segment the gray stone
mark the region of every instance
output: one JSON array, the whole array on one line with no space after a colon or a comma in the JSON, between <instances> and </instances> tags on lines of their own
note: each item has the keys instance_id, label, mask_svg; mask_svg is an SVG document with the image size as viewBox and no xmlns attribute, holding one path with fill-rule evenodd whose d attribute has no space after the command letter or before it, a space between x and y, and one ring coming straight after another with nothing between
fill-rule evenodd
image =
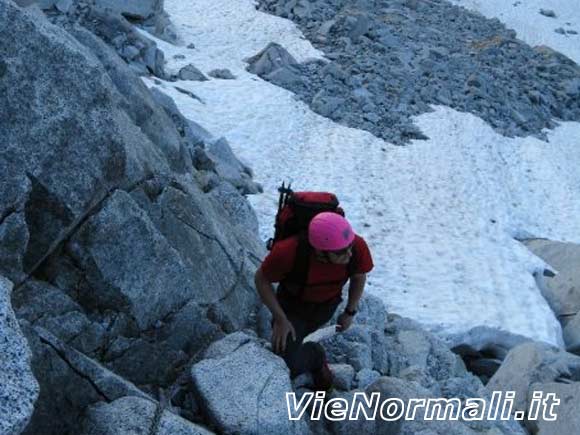
<instances>
[{"instance_id":1,"label":"gray stone","mask_svg":"<svg viewBox=\"0 0 580 435\"><path fill-rule=\"evenodd\" d=\"M339 389L344 391L348 391L352 389L353 382L355 374L354 368L347 364L330 364L329 367L333 375L333 382L335 387Z\"/></svg>"},{"instance_id":2,"label":"gray stone","mask_svg":"<svg viewBox=\"0 0 580 435\"><path fill-rule=\"evenodd\" d=\"M264 75L264 78L270 82L282 87L290 88L298 86L305 86L305 81L301 76L299 71L290 67L282 67L284 68L279 68L269 73Z\"/></svg>"},{"instance_id":3,"label":"gray stone","mask_svg":"<svg viewBox=\"0 0 580 435\"><path fill-rule=\"evenodd\" d=\"M157 146L153 144L131 120L120 104L122 97L101 64L90 52L67 33L49 23L41 16L18 8L11 3L1 2L0 7L0 38L4 40L14 34L23 34L22 38L0 48L0 58L8 60L8 73L0 82L0 90L5 99L0 111L0 121L3 126L1 168L9 164L18 175L16 179L21 180L26 176L30 182L30 191L27 198L20 198L16 203L24 204L28 233L27 251L23 262L25 271L37 264L55 242L73 229L77 222L99 203L109 189L129 186L145 176L145 169L156 171L170 170L167 160ZM39 135L45 138L40 147L37 139ZM91 116L86 115L86 107L91 107ZM62 113L62 117L49 116L56 112ZM179 149L166 151L177 154ZM42 104L30 104L41 100ZM30 96L37 95L38 101Z\"/></svg>"},{"instance_id":4,"label":"gray stone","mask_svg":"<svg viewBox=\"0 0 580 435\"><path fill-rule=\"evenodd\" d=\"M19 318L25 319L31 323L35 322L42 317L55 317L69 312L78 311L82 311L81 306L75 302L65 293L58 288L44 282L34 280L30 280L15 293L12 299L15 310Z\"/></svg>"},{"instance_id":5,"label":"gray stone","mask_svg":"<svg viewBox=\"0 0 580 435\"><path fill-rule=\"evenodd\" d=\"M13 284L0 275L0 407L0 434L20 434L27 425L34 410L34 406L39 394L39 386L31 370L31 353L25 338L21 331L12 308L10 298Z\"/></svg>"},{"instance_id":6,"label":"gray stone","mask_svg":"<svg viewBox=\"0 0 580 435\"><path fill-rule=\"evenodd\" d=\"M209 77L210 76L218 79L231 80L236 79L236 76L232 74L230 70L228 69L215 69L208 72Z\"/></svg>"},{"instance_id":7,"label":"gray stone","mask_svg":"<svg viewBox=\"0 0 580 435\"><path fill-rule=\"evenodd\" d=\"M205 143L209 142L213 137L209 132L200 125L194 121L188 119L190 128L195 137L199 137L202 142Z\"/></svg>"},{"instance_id":8,"label":"gray stone","mask_svg":"<svg viewBox=\"0 0 580 435\"><path fill-rule=\"evenodd\" d=\"M196 169L200 171L210 171L216 174L216 164L214 160L208 154L207 150L201 148L197 148L192 151L193 159L193 163Z\"/></svg>"},{"instance_id":9,"label":"gray stone","mask_svg":"<svg viewBox=\"0 0 580 435\"><path fill-rule=\"evenodd\" d=\"M69 11L73 4L73 0L58 0L55 2L55 6L60 12L64 13L66 13Z\"/></svg>"},{"instance_id":10,"label":"gray stone","mask_svg":"<svg viewBox=\"0 0 580 435\"><path fill-rule=\"evenodd\" d=\"M220 432L246 434L254 434L259 432L272 433L297 434L308 433L305 421L289 421L285 397L285 393L291 391L291 386L286 365L283 360L263 348L255 340L238 347L234 352L220 358L203 360L192 367L192 379L202 407L207 416Z\"/></svg>"},{"instance_id":11,"label":"gray stone","mask_svg":"<svg viewBox=\"0 0 580 435\"><path fill-rule=\"evenodd\" d=\"M576 354L580 353L580 313L577 313L567 324L563 331L563 335L565 344L568 351Z\"/></svg>"},{"instance_id":12,"label":"gray stone","mask_svg":"<svg viewBox=\"0 0 580 435\"><path fill-rule=\"evenodd\" d=\"M13 280L19 282L25 278L24 269L24 259L29 241L29 233L24 212L8 211L6 215L0 222L0 273Z\"/></svg>"},{"instance_id":13,"label":"gray stone","mask_svg":"<svg viewBox=\"0 0 580 435\"><path fill-rule=\"evenodd\" d=\"M204 142L210 139L211 135L203 128L194 122L186 119L180 112L173 99L158 88L156 87L151 89L151 94L156 103L162 106L166 113L171 118L181 137L188 141L188 148L199 147L204 147Z\"/></svg>"},{"instance_id":14,"label":"gray stone","mask_svg":"<svg viewBox=\"0 0 580 435\"><path fill-rule=\"evenodd\" d=\"M342 108L345 102L344 98L327 95L324 91L321 91L313 97L312 102L312 109L316 112L323 116L331 118Z\"/></svg>"},{"instance_id":15,"label":"gray stone","mask_svg":"<svg viewBox=\"0 0 580 435\"><path fill-rule=\"evenodd\" d=\"M161 8L159 8L152 16L140 23L144 30L145 30L159 38L174 45L182 45L176 26L172 23L168 13Z\"/></svg>"},{"instance_id":16,"label":"gray stone","mask_svg":"<svg viewBox=\"0 0 580 435\"><path fill-rule=\"evenodd\" d=\"M99 307L121 309L134 317L139 326L145 329L193 297L196 290L188 276L185 264L168 240L161 235L147 215L126 192L117 191L108 199L99 213L89 219L69 243L71 251L79 263L86 266L88 282L97 290L93 296L95 304Z\"/></svg>"},{"instance_id":17,"label":"gray stone","mask_svg":"<svg viewBox=\"0 0 580 435\"><path fill-rule=\"evenodd\" d=\"M254 337L246 332L242 331L239 331L228 335L221 339L211 344L203 354L203 359L219 359L224 358L248 343L256 341Z\"/></svg>"},{"instance_id":18,"label":"gray stone","mask_svg":"<svg viewBox=\"0 0 580 435\"><path fill-rule=\"evenodd\" d=\"M508 423L491 421L477 422L466 422L461 420L453 421L448 418L443 420L425 420L426 414L425 408L417 407L414 419L402 419L386 424L380 419L375 433L394 434L428 434L445 435L449 434L474 435L483 433L492 434L525 434L524 430ZM400 399L405 404L409 404L412 399L422 399L437 398L431 392L423 388L419 384L391 377L381 377L364 391L368 394L375 392L380 393L380 402L390 398Z\"/></svg>"},{"instance_id":19,"label":"gray stone","mask_svg":"<svg viewBox=\"0 0 580 435\"><path fill-rule=\"evenodd\" d=\"M125 380L101 366L100 364L73 349L44 329L32 326L23 321L23 329L33 353L32 367L40 385L40 394L30 423L26 429L25 434L43 433L49 435L59 435L63 433L80 433L80 417L88 405L104 400L110 401L128 395L151 399L147 395ZM61 412L62 409L67 409L66 413ZM59 418L53 417L59 414Z\"/></svg>"},{"instance_id":20,"label":"gray stone","mask_svg":"<svg viewBox=\"0 0 580 435\"><path fill-rule=\"evenodd\" d=\"M353 42L358 42L359 38L365 34L369 31L371 25L371 21L368 15L364 14L359 14L359 15L347 17L346 22L346 26L348 30L348 34Z\"/></svg>"},{"instance_id":21,"label":"gray stone","mask_svg":"<svg viewBox=\"0 0 580 435\"><path fill-rule=\"evenodd\" d=\"M371 332L368 328L358 325L353 325L345 332L333 334L332 336L318 340L322 344L326 351L327 357L329 362L333 363L350 364L357 372L365 368L369 369L373 369L372 349L372 341Z\"/></svg>"},{"instance_id":22,"label":"gray stone","mask_svg":"<svg viewBox=\"0 0 580 435\"><path fill-rule=\"evenodd\" d=\"M514 403L514 408L521 411L526 411L528 393L533 382L552 382L561 378L565 378L580 381L580 357L571 354L545 344L532 342L519 345L510 351L499 369L489 382L486 387L490 393L494 391L514 391L516 395Z\"/></svg>"},{"instance_id":23,"label":"gray stone","mask_svg":"<svg viewBox=\"0 0 580 435\"><path fill-rule=\"evenodd\" d=\"M533 394L535 391L542 392L544 398L549 394L553 394L559 402L552 410L553 412L551 417L547 410L545 415L541 405L538 413L537 420L526 422L532 433L540 435L565 434L571 434L576 432L580 426L580 383L575 383L571 384L553 383L535 383L531 385L528 400L528 410L534 398ZM553 418L555 414L556 418L550 422L546 417Z\"/></svg>"},{"instance_id":24,"label":"gray stone","mask_svg":"<svg viewBox=\"0 0 580 435\"><path fill-rule=\"evenodd\" d=\"M529 240L524 242L529 249L552 267L558 273L554 276L537 275L536 279L541 289L544 296L547 300L555 314L560 318L563 316L572 316L580 311L580 272L577 265L580 260L580 246L576 244L558 242L542 239Z\"/></svg>"},{"instance_id":25,"label":"gray stone","mask_svg":"<svg viewBox=\"0 0 580 435\"><path fill-rule=\"evenodd\" d=\"M158 407L155 403L136 397L122 397L110 403L101 402L88 408L83 426L82 435L118 435L147 433L153 427ZM212 432L196 424L190 422L170 412L164 411L155 426L157 435L208 435Z\"/></svg>"},{"instance_id":26,"label":"gray stone","mask_svg":"<svg viewBox=\"0 0 580 435\"><path fill-rule=\"evenodd\" d=\"M261 186L251 180L252 172L250 168L244 164L234 155L228 142L225 138L220 138L213 140L207 145L207 155L213 161L216 173L219 177L224 179L229 182L244 194L254 194L262 191Z\"/></svg>"},{"instance_id":27,"label":"gray stone","mask_svg":"<svg viewBox=\"0 0 580 435\"><path fill-rule=\"evenodd\" d=\"M47 10L53 8L57 0L36 0L31 3L37 3L39 7L43 10ZM27 2L28 3L24 5L27 6L32 2Z\"/></svg>"},{"instance_id":28,"label":"gray stone","mask_svg":"<svg viewBox=\"0 0 580 435\"><path fill-rule=\"evenodd\" d=\"M572 79L565 82L564 85L564 90L568 96L572 97L576 97L580 95L580 78L575 78L577 79ZM571 33L573 31L567 31L567 33Z\"/></svg>"},{"instance_id":29,"label":"gray stone","mask_svg":"<svg viewBox=\"0 0 580 435\"><path fill-rule=\"evenodd\" d=\"M359 302L358 311L353 320L353 324L364 325L381 332L385 329L387 318L387 313L385 305L381 299L369 293L364 293ZM335 322L338 317L344 310L348 301L346 297L337 309L332 321Z\"/></svg>"},{"instance_id":30,"label":"gray stone","mask_svg":"<svg viewBox=\"0 0 580 435\"><path fill-rule=\"evenodd\" d=\"M15 0L15 2L18 6L23 7L27 7L35 3L35 0Z\"/></svg>"},{"instance_id":31,"label":"gray stone","mask_svg":"<svg viewBox=\"0 0 580 435\"><path fill-rule=\"evenodd\" d=\"M178 74L180 79L183 80L201 81L205 81L209 80L203 73L192 64L189 64L182 68L181 68Z\"/></svg>"},{"instance_id":32,"label":"gray stone","mask_svg":"<svg viewBox=\"0 0 580 435\"><path fill-rule=\"evenodd\" d=\"M249 204L243 195L231 184L222 182L216 186L207 195L217 203L221 204L230 217L233 224L238 225L242 228L254 234L258 233L259 224L255 210ZM263 243L256 244L256 238L253 237L246 241L253 247L252 252L263 252Z\"/></svg>"},{"instance_id":33,"label":"gray stone","mask_svg":"<svg viewBox=\"0 0 580 435\"><path fill-rule=\"evenodd\" d=\"M540 14L544 15L544 16L552 18L556 18L556 14L553 10L547 9L540 9Z\"/></svg>"},{"instance_id":34,"label":"gray stone","mask_svg":"<svg viewBox=\"0 0 580 435\"><path fill-rule=\"evenodd\" d=\"M104 344L106 332L102 325L89 319L80 305L74 301L63 291L44 282L30 280L14 293L13 302L18 318L26 320L35 326L39 326L49 331L57 337L84 353L89 354L94 352Z\"/></svg>"},{"instance_id":35,"label":"gray stone","mask_svg":"<svg viewBox=\"0 0 580 435\"><path fill-rule=\"evenodd\" d=\"M107 361L107 367L124 378L138 385L145 385L166 384L171 382L175 376L177 370L188 362L188 355L179 348L171 346L170 342L162 339L153 342L142 339L128 339L121 336L111 342L105 355ZM193 328L207 319L203 318L189 327Z\"/></svg>"},{"instance_id":36,"label":"gray stone","mask_svg":"<svg viewBox=\"0 0 580 435\"><path fill-rule=\"evenodd\" d=\"M267 47L254 56L245 60L249 65L247 69L250 72L260 76L265 76L280 68L283 68L289 66L296 65L297 61L281 46L275 43L270 43Z\"/></svg>"},{"instance_id":37,"label":"gray stone","mask_svg":"<svg viewBox=\"0 0 580 435\"><path fill-rule=\"evenodd\" d=\"M167 78L164 69L164 53L158 49L155 42L139 31L121 15L109 9L104 9L97 7L92 7L79 16L79 22L86 29L90 30L94 35L98 35L97 40L106 42L126 61L133 70L137 69L138 75L154 75L161 78ZM81 42L93 50L96 46L95 54L103 61L103 48L98 47L98 42L92 41L85 35ZM73 25L69 30L79 39L79 29ZM104 64L113 63L109 58ZM135 48L139 51L138 55L135 54Z\"/></svg>"},{"instance_id":38,"label":"gray stone","mask_svg":"<svg viewBox=\"0 0 580 435\"><path fill-rule=\"evenodd\" d=\"M467 345L478 351L491 351L501 359L505 358L509 350L522 343L531 341L529 338L503 330L486 326L477 326L464 333L453 334L445 336L445 343L452 349L462 345Z\"/></svg>"},{"instance_id":39,"label":"gray stone","mask_svg":"<svg viewBox=\"0 0 580 435\"><path fill-rule=\"evenodd\" d=\"M381 375L380 373L374 370L367 369L363 369L356 373L355 380L355 384L356 388L361 389L365 389L371 384L378 379Z\"/></svg>"},{"instance_id":40,"label":"gray stone","mask_svg":"<svg viewBox=\"0 0 580 435\"><path fill-rule=\"evenodd\" d=\"M526 136L530 134L546 141L545 128L554 128L553 118L580 120L580 105L577 98L561 92L563 86L553 85L580 76L580 68L560 53L528 46L518 41L514 31L506 28L499 20L488 19L451 3L409 0L389 2L382 7L365 0L358 0L348 4L331 0L320 0L307 11L308 20L301 18L299 1L258 0L259 10L294 20L305 36L344 70L351 79L342 81L328 76L324 63L307 62L292 66L291 73L266 75L262 77L293 92L316 112L353 128L364 129L381 138L401 145L413 140L428 139L412 122L414 116L430 111L433 104L445 104L463 112L469 112L484 119L500 134ZM373 95L362 99L354 96L353 91L365 85ZM536 90L541 96L531 101L527 94ZM476 80L469 80L472 86L464 85L477 70Z\"/></svg>"},{"instance_id":41,"label":"gray stone","mask_svg":"<svg viewBox=\"0 0 580 435\"><path fill-rule=\"evenodd\" d=\"M451 377L467 375L467 371L460 357L452 352L442 340L412 324L405 326L403 322L401 326L395 328L395 332L387 336L387 345L390 367L390 374L396 376L410 366L415 366L425 373L430 383Z\"/></svg>"},{"instance_id":42,"label":"gray stone","mask_svg":"<svg viewBox=\"0 0 580 435\"><path fill-rule=\"evenodd\" d=\"M144 20L152 16L157 13L159 13L163 6L163 0L126 0L122 2L114 0L95 0L95 3L98 8L107 9L125 16L131 18Z\"/></svg>"}]
</instances>

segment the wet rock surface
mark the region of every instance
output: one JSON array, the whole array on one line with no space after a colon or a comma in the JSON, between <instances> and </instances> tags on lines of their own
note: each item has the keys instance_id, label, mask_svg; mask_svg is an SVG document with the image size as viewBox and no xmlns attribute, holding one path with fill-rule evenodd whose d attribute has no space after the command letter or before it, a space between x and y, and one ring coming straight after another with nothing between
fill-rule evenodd
<instances>
[{"instance_id":1,"label":"wet rock surface","mask_svg":"<svg viewBox=\"0 0 580 435\"><path fill-rule=\"evenodd\" d=\"M444 105L481 117L499 133L510 137L531 135L545 139L542 129L554 127L558 120L580 120L580 104L578 84L580 69L572 60L545 47L531 47L517 39L514 31L506 28L496 19L489 19L441 0L420 1L400 0L359 0L355 1L335 0L301 1L259 0L259 9L294 21L315 47L324 52L328 62L318 61L298 65L286 62L267 73L250 61L249 69L265 79L294 92L317 113L351 127L364 129L392 143L403 144L415 139L424 139L425 135L412 122L410 117L430 111L430 105Z\"/></svg>"}]
</instances>

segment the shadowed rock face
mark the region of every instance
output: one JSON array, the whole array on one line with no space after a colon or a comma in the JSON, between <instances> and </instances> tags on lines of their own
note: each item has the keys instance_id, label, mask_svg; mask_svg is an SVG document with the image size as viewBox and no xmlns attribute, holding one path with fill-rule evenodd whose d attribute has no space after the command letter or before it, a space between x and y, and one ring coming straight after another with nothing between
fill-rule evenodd
<instances>
[{"instance_id":1,"label":"shadowed rock face","mask_svg":"<svg viewBox=\"0 0 580 435\"><path fill-rule=\"evenodd\" d=\"M233 156L226 141L211 137L199 127L194 129L166 100L161 106L130 68L98 34L105 27L119 22L112 20L86 27L51 8L51 23L40 11L20 8L8 0L0 0L0 41L11 41L0 45L0 92L4 101L0 108L0 174L0 273L15 282L12 300L17 317L23 322L33 356L31 364L42 391L27 433L59 434L79 433L85 408L100 401L109 402L125 395L157 395L159 386L170 387L183 370L210 342L252 324L257 300L252 277L263 250L257 235L256 217L241 192L256 191L250 171ZM180 405L188 394L179 383L173 391ZM203 165L196 157L208 144ZM22 415L21 427L30 418L30 409ZM54 419L66 410L66 418Z\"/></svg>"},{"instance_id":2,"label":"shadowed rock face","mask_svg":"<svg viewBox=\"0 0 580 435\"><path fill-rule=\"evenodd\" d=\"M317 113L348 126L367 130L379 137L396 144L402 144L426 137L411 123L411 117L430 111L429 105L444 105L481 117L499 133L510 137L532 135L545 139L542 129L555 127L557 120L580 120L580 68L573 61L545 47L531 47L516 38L515 32L506 28L496 19L491 20L441 0L427 1L393 0L328 0L310 1L259 0L260 9L293 20L315 47L324 52L329 62L316 61L299 65L287 64L261 75L265 79L294 92ZM249 70L256 70L252 63Z\"/></svg>"},{"instance_id":3,"label":"shadowed rock face","mask_svg":"<svg viewBox=\"0 0 580 435\"><path fill-rule=\"evenodd\" d=\"M11 284L5 278L0 277L0 416L0 434L18 434L25 428L29 421L34 405L39 393L39 387L30 368L30 352L10 304Z\"/></svg>"},{"instance_id":4,"label":"shadowed rock face","mask_svg":"<svg viewBox=\"0 0 580 435\"><path fill-rule=\"evenodd\" d=\"M157 421L155 417L157 410L154 404L150 401L134 397L123 397L109 404L101 403L88 409L86 422L82 430L84 435L123 435L129 433L138 433L146 429L155 430L158 435L209 435L213 433L197 425L191 423L169 412L163 413Z\"/></svg>"}]
</instances>

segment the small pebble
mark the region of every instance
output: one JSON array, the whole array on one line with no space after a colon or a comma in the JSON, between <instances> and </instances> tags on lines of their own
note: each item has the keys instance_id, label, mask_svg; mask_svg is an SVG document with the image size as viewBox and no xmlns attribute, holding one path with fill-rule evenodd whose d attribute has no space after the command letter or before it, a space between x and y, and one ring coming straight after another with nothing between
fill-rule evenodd
<instances>
[{"instance_id":1,"label":"small pebble","mask_svg":"<svg viewBox=\"0 0 580 435\"><path fill-rule=\"evenodd\" d=\"M540 10L540 14L544 15L544 16L552 18L556 18L556 14L555 13L553 10L541 9Z\"/></svg>"}]
</instances>

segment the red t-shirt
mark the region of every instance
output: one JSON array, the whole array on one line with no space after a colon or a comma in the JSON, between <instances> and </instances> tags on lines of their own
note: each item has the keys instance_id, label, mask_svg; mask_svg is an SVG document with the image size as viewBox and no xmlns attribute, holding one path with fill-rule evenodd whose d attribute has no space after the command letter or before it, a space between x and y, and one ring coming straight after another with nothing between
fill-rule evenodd
<instances>
[{"instance_id":1,"label":"red t-shirt","mask_svg":"<svg viewBox=\"0 0 580 435\"><path fill-rule=\"evenodd\" d=\"M348 265L325 263L318 261L313 250L310 256L307 282L302 295L302 300L313 302L324 302L334 298L340 294L344 285L348 279ZM261 270L265 278L271 282L278 282L283 281L287 274L292 271L299 240L297 235L276 243L261 265ZM355 265L354 274L368 273L373 267L373 261L368 247L364 239L355 234L353 250Z\"/></svg>"}]
</instances>

